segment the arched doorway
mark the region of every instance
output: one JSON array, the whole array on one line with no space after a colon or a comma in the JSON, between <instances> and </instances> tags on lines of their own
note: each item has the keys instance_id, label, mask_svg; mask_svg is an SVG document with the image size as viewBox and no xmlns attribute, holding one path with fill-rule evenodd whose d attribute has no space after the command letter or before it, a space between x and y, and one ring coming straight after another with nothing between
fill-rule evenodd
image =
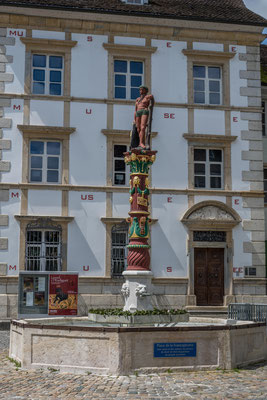
<instances>
[{"instance_id":1,"label":"arched doorway","mask_svg":"<svg viewBox=\"0 0 267 400\"><path fill-rule=\"evenodd\" d=\"M233 251L232 230L241 220L235 210L223 203L218 201L203 201L192 206L184 215L181 221L187 226L189 235L188 245L189 263L189 280L188 291L189 303L193 305L206 306L220 306L224 304L227 296L232 296L232 285Z\"/></svg>"}]
</instances>

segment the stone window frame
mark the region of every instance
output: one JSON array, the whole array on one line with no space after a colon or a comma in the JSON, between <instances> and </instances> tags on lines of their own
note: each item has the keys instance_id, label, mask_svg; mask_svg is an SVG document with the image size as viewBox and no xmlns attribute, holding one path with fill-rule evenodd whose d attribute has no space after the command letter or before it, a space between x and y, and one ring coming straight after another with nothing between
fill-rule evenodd
<instances>
[{"instance_id":1,"label":"stone window frame","mask_svg":"<svg viewBox=\"0 0 267 400\"><path fill-rule=\"evenodd\" d=\"M214 191L231 190L232 186L231 159L231 143L237 139L237 136L216 135L204 134L191 134L187 133L182 136L188 141L188 189L191 189L197 191L201 190L206 191ZM223 187L219 189L213 188L211 189L207 188L194 188L194 148L200 148L217 148L223 150Z\"/></svg>"},{"instance_id":2,"label":"stone window frame","mask_svg":"<svg viewBox=\"0 0 267 400\"><path fill-rule=\"evenodd\" d=\"M37 125L16 125L23 135L22 158L22 183L30 183L33 185L54 185L54 183L35 182L30 182L29 178L30 166L29 168L30 145L30 140L41 140L46 141L50 139L60 141L62 145L61 158L62 162L61 167L61 178L60 182L55 184L69 184L69 143L70 135L76 131L76 128L68 127L41 126Z\"/></svg>"},{"instance_id":3,"label":"stone window frame","mask_svg":"<svg viewBox=\"0 0 267 400\"><path fill-rule=\"evenodd\" d=\"M19 255L19 270L25 271L26 247L26 233L28 224L36 223L36 228L41 229L49 223L49 225L61 226L61 241L62 245L61 264L61 271L67 271L67 254L68 232L68 224L73 221L74 217L68 216L46 216L40 215L36 216L30 215L14 215L15 219L20 223L20 232Z\"/></svg>"},{"instance_id":4,"label":"stone window frame","mask_svg":"<svg viewBox=\"0 0 267 400\"><path fill-rule=\"evenodd\" d=\"M188 99L188 105L203 106L210 106L211 108L215 108L219 106L230 106L230 60L237 54L233 52L217 51L206 51L200 50L184 49L183 53L187 58ZM215 105L194 103L194 88L193 67L194 65L213 66L221 67L222 73L222 103L219 105Z\"/></svg>"},{"instance_id":5,"label":"stone window frame","mask_svg":"<svg viewBox=\"0 0 267 400\"><path fill-rule=\"evenodd\" d=\"M34 223L32 224L28 224L26 228L25 243L26 248L25 255L25 269L28 271L61 271L62 265L62 230L61 225L55 225L47 223L47 224L40 227L38 223ZM48 257L47 251L52 245L53 248L57 248L57 256ZM46 263L49 258L52 259L54 266L58 267L54 270L46 269ZM46 242L46 232L49 232L49 236L53 235L53 237L59 239L53 242ZM33 256L29 250L39 248L39 254ZM37 231L40 235L41 241L36 241L36 235L32 233L36 233ZM35 265L37 268L39 262L39 269L34 269ZM28 237L32 238L28 242ZM33 269L30 267L33 266Z\"/></svg>"},{"instance_id":6,"label":"stone window frame","mask_svg":"<svg viewBox=\"0 0 267 400\"><path fill-rule=\"evenodd\" d=\"M77 43L77 41L67 40L45 39L22 37L20 39L25 46L25 81L24 88L25 94L36 96L52 98L62 98L62 96L70 96L71 90L71 50ZM58 95L40 94L36 95L32 93L32 53L50 55L58 55L63 57L64 70L63 88L62 95Z\"/></svg>"},{"instance_id":7,"label":"stone window frame","mask_svg":"<svg viewBox=\"0 0 267 400\"><path fill-rule=\"evenodd\" d=\"M114 102L126 103L129 102L133 104L134 100L120 99L115 99L114 94L114 60L117 58L124 60L135 61L142 61L144 64L144 84L151 89L151 55L157 51L157 47L148 46L126 45L110 43L104 43L103 45L104 49L108 51L108 100L114 100Z\"/></svg>"}]
</instances>

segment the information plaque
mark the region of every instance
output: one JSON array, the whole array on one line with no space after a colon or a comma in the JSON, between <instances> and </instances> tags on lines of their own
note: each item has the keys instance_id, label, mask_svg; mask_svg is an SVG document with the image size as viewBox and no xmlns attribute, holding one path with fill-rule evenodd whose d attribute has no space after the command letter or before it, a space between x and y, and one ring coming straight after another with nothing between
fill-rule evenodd
<instances>
[{"instance_id":1,"label":"information plaque","mask_svg":"<svg viewBox=\"0 0 267 400\"><path fill-rule=\"evenodd\" d=\"M176 343L154 343L154 357L162 358L173 357L196 357L196 343L194 342L190 343L184 342L180 342Z\"/></svg>"}]
</instances>

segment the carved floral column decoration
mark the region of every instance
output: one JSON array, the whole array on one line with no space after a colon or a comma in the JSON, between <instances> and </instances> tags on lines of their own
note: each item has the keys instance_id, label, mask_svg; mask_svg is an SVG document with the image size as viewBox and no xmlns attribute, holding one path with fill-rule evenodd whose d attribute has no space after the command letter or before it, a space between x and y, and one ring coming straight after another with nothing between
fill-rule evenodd
<instances>
[{"instance_id":1,"label":"carved floral column decoration","mask_svg":"<svg viewBox=\"0 0 267 400\"><path fill-rule=\"evenodd\" d=\"M127 271L135 270L136 271L150 271L150 255L149 251L150 247L149 242L149 224L151 221L149 218L149 200L150 196L149 185L149 180L148 176L150 167L155 160L157 151L133 149L130 152L124 153L126 164L130 165L130 196L129 200L131 209L129 213L130 217L126 220L129 224L129 239L127 263L128 264Z\"/></svg>"}]
</instances>

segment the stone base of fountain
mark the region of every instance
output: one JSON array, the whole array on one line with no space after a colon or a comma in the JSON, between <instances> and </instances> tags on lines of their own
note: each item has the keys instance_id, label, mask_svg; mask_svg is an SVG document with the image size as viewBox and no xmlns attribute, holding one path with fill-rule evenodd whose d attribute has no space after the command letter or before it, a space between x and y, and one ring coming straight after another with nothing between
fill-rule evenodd
<instances>
[{"instance_id":1,"label":"stone base of fountain","mask_svg":"<svg viewBox=\"0 0 267 400\"><path fill-rule=\"evenodd\" d=\"M23 369L54 369L61 372L122 375L127 375L131 373L155 373L168 371L193 370L230 369L265 360L267 359L267 337L266 324L241 321L235 321L234 325L228 324L226 320L211 320L204 323L193 321L180 323L174 326L149 326L121 327L105 324L90 323L87 318L48 318L37 320L28 320L12 321L11 325L10 346L9 356L20 362Z\"/></svg>"},{"instance_id":2,"label":"stone base of fountain","mask_svg":"<svg viewBox=\"0 0 267 400\"><path fill-rule=\"evenodd\" d=\"M124 279L125 277L125 282L122 287L121 291L124 297L125 302L124 311L128 311L132 312L143 310L153 310L152 299L152 285L151 281L153 276L152 272L148 270L147 271L133 270L127 270L123 272Z\"/></svg>"}]
</instances>

